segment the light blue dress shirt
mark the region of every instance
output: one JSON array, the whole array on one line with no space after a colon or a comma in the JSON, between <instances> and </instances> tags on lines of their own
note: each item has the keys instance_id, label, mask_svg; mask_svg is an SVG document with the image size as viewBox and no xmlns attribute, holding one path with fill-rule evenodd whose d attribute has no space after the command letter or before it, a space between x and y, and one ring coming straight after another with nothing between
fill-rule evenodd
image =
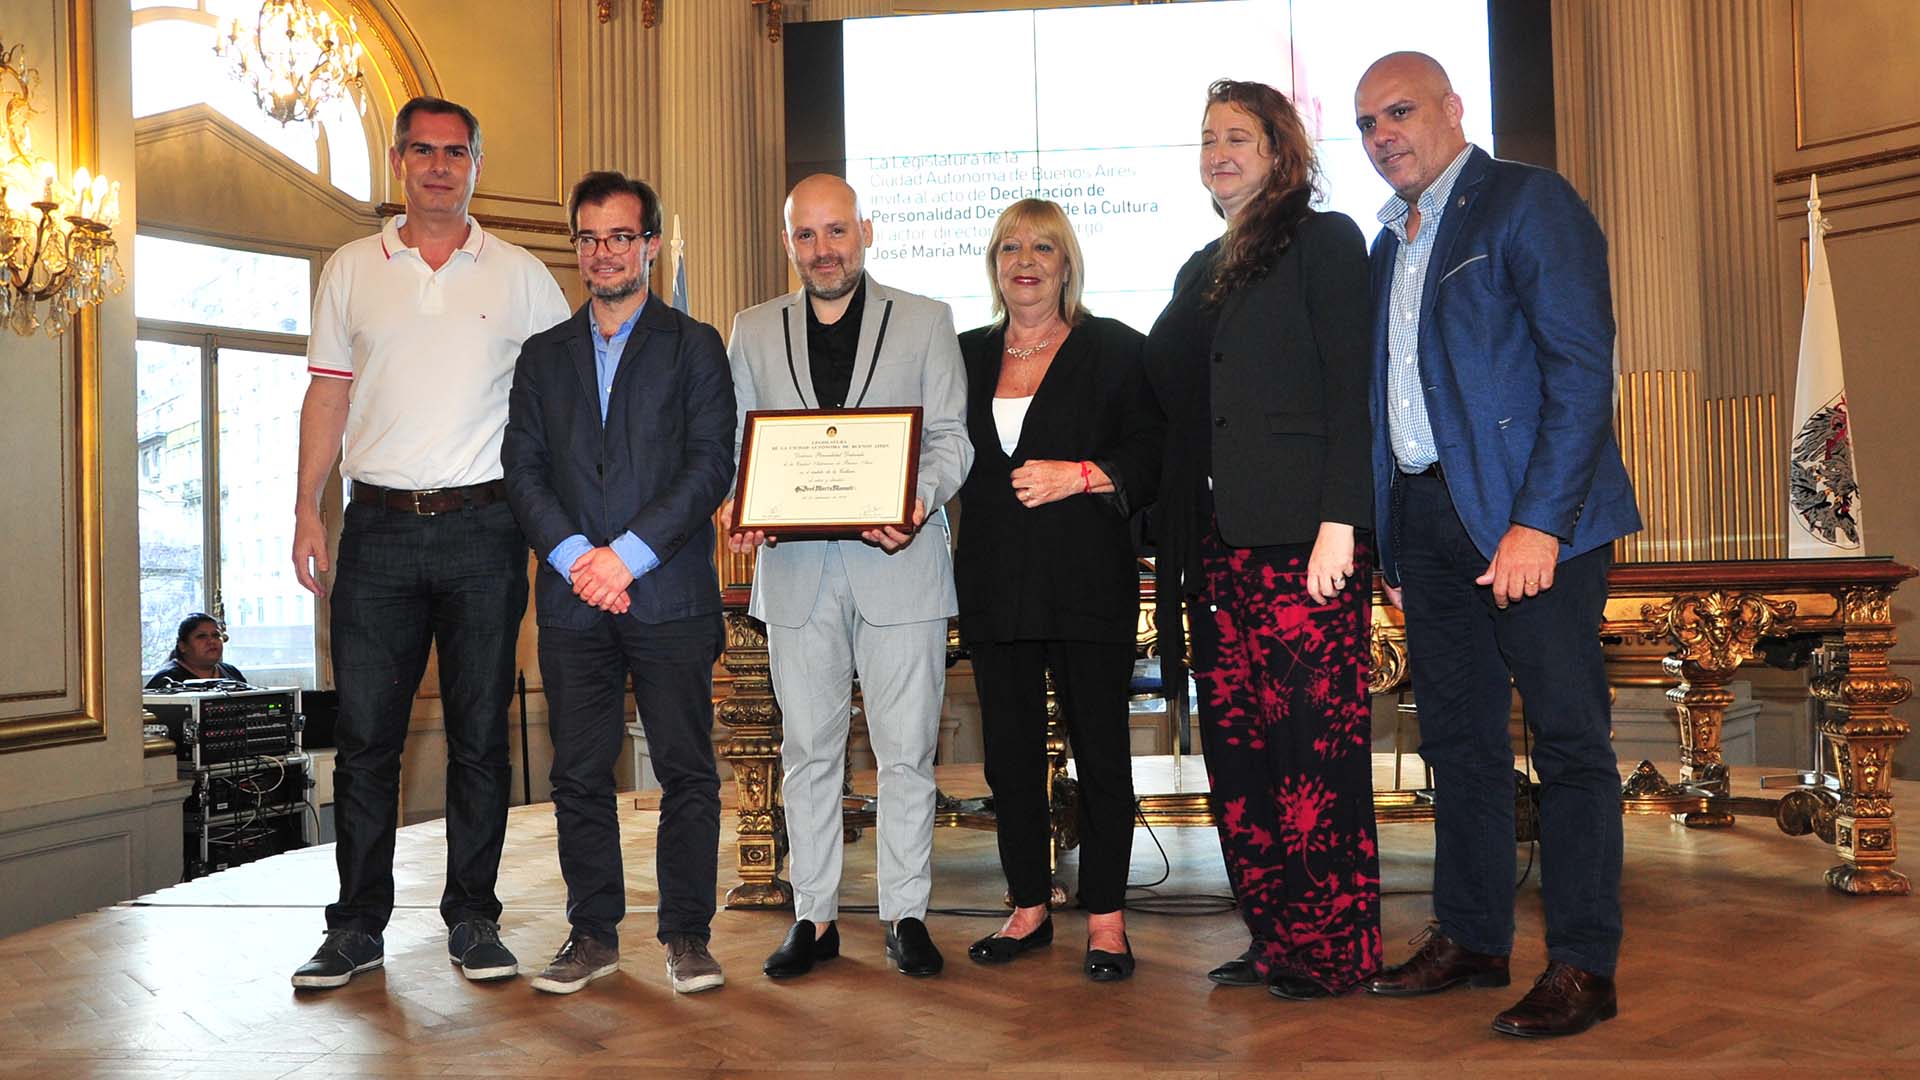
<instances>
[{"instance_id":1,"label":"light blue dress shirt","mask_svg":"<svg viewBox=\"0 0 1920 1080\"><path fill-rule=\"evenodd\" d=\"M602 335L589 310L590 335L595 351L596 385L603 428L608 414L612 385L627 342L647 301L643 300L641 307L618 328L610 338ZM658 566L660 561L649 546L629 529L608 544L637 579ZM549 563L570 585L572 564L594 547L583 534L576 533L562 540L547 557Z\"/></svg>"},{"instance_id":2,"label":"light blue dress shirt","mask_svg":"<svg viewBox=\"0 0 1920 1080\"><path fill-rule=\"evenodd\" d=\"M1418 364L1419 316L1429 260L1452 189L1474 147L1467 146L1417 199L1421 222L1416 237L1410 241L1407 235L1407 220L1413 207L1396 194L1378 213L1378 220L1398 237L1388 316L1388 419L1390 442L1400 470L1407 473L1420 473L1438 461L1437 448L1426 409Z\"/></svg>"}]
</instances>

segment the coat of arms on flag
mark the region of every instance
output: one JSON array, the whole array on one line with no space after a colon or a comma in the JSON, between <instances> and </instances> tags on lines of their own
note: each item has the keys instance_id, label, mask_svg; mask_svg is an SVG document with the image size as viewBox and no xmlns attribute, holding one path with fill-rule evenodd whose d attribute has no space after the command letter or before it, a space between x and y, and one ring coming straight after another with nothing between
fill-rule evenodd
<instances>
[{"instance_id":1,"label":"coat of arms on flag","mask_svg":"<svg viewBox=\"0 0 1920 1080\"><path fill-rule=\"evenodd\" d=\"M1832 283L1824 241L1826 222L1821 214L1816 177L1810 183L1808 206L1808 272L1789 449L1788 504L1788 555L1794 558L1864 555L1860 492L1853 448L1853 426L1846 393Z\"/></svg>"}]
</instances>

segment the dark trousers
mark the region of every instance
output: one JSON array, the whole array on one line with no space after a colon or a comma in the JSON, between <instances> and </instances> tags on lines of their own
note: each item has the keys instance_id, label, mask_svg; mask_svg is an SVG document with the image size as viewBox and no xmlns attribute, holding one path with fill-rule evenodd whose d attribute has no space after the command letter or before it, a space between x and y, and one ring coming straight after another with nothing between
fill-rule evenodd
<instances>
[{"instance_id":1,"label":"dark trousers","mask_svg":"<svg viewBox=\"0 0 1920 1080\"><path fill-rule=\"evenodd\" d=\"M660 894L657 935L690 934L706 940L715 908L720 799L713 744L712 668L724 646L721 614L715 613L650 625L630 616L603 616L587 631L542 626L538 648L554 752L551 771L560 863L568 892L567 914L571 926L617 946L617 927L625 913L625 886L615 800L614 767L624 739L623 692L629 675L654 770L663 790L656 841L656 877Z\"/></svg>"},{"instance_id":2,"label":"dark trousers","mask_svg":"<svg viewBox=\"0 0 1920 1080\"><path fill-rule=\"evenodd\" d=\"M528 594L527 547L507 503L427 517L356 502L347 505L331 605L331 648L339 703L335 784L339 900L325 911L329 928L382 933L394 904L393 860L401 757L414 699L432 647L437 651L446 748L446 883L439 909L448 925L476 917L497 919L502 910L495 889L511 783L506 722L515 676L515 649Z\"/></svg>"},{"instance_id":3,"label":"dark trousers","mask_svg":"<svg viewBox=\"0 0 1920 1080\"><path fill-rule=\"evenodd\" d=\"M1222 854L1239 910L1257 947L1257 970L1309 978L1338 994L1378 970L1381 958L1380 889L1371 771L1370 652L1371 551L1362 543L1355 547L1356 572L1332 601L1318 604L1306 591L1309 544L1244 549L1226 546L1210 529L1201 546L1205 584L1189 619L1203 746Z\"/></svg>"},{"instance_id":4,"label":"dark trousers","mask_svg":"<svg viewBox=\"0 0 1920 1080\"><path fill-rule=\"evenodd\" d=\"M1508 954L1514 930L1514 764L1508 729L1512 686L1518 688L1531 734L1533 761L1541 782L1541 880L1549 957L1600 974L1613 974L1622 928L1618 894L1622 860L1621 782L1610 738L1609 696L1598 632L1604 609L1610 549L1603 547L1559 563L1551 589L1500 609L1488 588L1473 583L1489 564L1463 528L1443 481L1427 474L1399 478L1394 519L1404 595L1409 660L1419 714L1422 758L1433 768L1436 790L1434 913L1444 934L1476 953Z\"/></svg>"},{"instance_id":5,"label":"dark trousers","mask_svg":"<svg viewBox=\"0 0 1920 1080\"><path fill-rule=\"evenodd\" d=\"M993 792L1000 855L1013 903L1027 908L1048 902L1051 884L1045 675L1051 669L1063 728L1071 745L1079 787L1079 897L1085 910L1099 915L1122 909L1130 866L1135 807L1130 768L1127 693L1135 656L1132 644L1037 640L969 645L982 714L986 777Z\"/></svg>"}]
</instances>

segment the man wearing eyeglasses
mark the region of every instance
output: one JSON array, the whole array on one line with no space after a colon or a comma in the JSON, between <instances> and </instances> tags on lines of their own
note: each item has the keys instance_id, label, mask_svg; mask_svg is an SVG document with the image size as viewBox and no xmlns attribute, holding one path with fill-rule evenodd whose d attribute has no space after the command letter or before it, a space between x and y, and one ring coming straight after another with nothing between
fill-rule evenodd
<instances>
[{"instance_id":1,"label":"man wearing eyeglasses","mask_svg":"<svg viewBox=\"0 0 1920 1080\"><path fill-rule=\"evenodd\" d=\"M335 781L339 898L326 911L327 938L291 981L302 990L335 987L384 962L383 936L396 900L393 866L401 755L430 648L437 656L446 756L446 882L440 905L450 957L469 980L505 979L517 974L517 960L500 940L496 883L510 789L507 729L519 626L527 601L527 550L505 496L499 454L513 364L525 339L566 316L566 301L550 271L529 253L485 231L467 212L482 165L481 132L472 112L445 99L415 98L400 109L388 161L407 208L378 234L346 244L326 262L317 293L308 350L310 385L302 406L293 559L297 580L317 596L331 588L331 661L339 698ZM351 485L336 567L331 565L319 497L336 459Z\"/></svg>"},{"instance_id":2,"label":"man wearing eyeglasses","mask_svg":"<svg viewBox=\"0 0 1920 1080\"><path fill-rule=\"evenodd\" d=\"M623 691L628 676L662 796L657 836L658 936L672 989L687 994L719 987L725 979L707 946L715 906L720 800L712 737L712 669L725 644L711 519L732 481L736 397L718 331L648 297L651 269L660 247L660 202L649 185L614 172L593 172L577 183L570 201L573 243L590 300L568 320L527 340L515 370L502 458L510 503L542 563L535 584L540 659L554 750L551 779L571 935L532 984L537 990L569 994L619 969L618 926L626 910L613 772L624 733Z\"/></svg>"}]
</instances>

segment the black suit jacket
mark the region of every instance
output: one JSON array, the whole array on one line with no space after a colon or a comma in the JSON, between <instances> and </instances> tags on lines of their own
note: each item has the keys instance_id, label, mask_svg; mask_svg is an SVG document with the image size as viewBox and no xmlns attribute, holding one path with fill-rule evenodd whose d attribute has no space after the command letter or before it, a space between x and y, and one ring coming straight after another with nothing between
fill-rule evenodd
<instances>
[{"instance_id":1,"label":"black suit jacket","mask_svg":"<svg viewBox=\"0 0 1920 1080\"><path fill-rule=\"evenodd\" d=\"M1169 448L1158 523L1162 557L1192 568L1196 542L1210 508L1223 540L1237 548L1313 542L1323 520L1370 528L1373 514L1369 408L1370 335L1368 266L1364 240L1351 219L1336 213L1311 213L1298 225L1293 241L1266 274L1237 290L1221 305L1210 342L1154 341L1148 372L1169 418ZM1208 285L1218 241L1197 252L1177 274L1173 304L1193 302Z\"/></svg>"},{"instance_id":2,"label":"black suit jacket","mask_svg":"<svg viewBox=\"0 0 1920 1080\"><path fill-rule=\"evenodd\" d=\"M968 378L968 429L976 457L959 495L961 506L955 569L962 638L969 641L1032 639L1132 642L1137 630L1139 580L1128 522L1129 513L1152 501L1158 486L1164 420L1144 377L1142 334L1115 320L1090 316L1071 332L1056 354L1030 406L1013 455L1004 452L991 408L1003 356L1004 326L981 327L959 335ZM1079 494L1029 510L1015 499L1010 478L1014 468L1029 460L1097 461L1116 483L1119 497Z\"/></svg>"},{"instance_id":3,"label":"black suit jacket","mask_svg":"<svg viewBox=\"0 0 1920 1080\"><path fill-rule=\"evenodd\" d=\"M589 303L566 321L526 340L516 366L502 453L509 500L540 561L535 586L538 625L586 630L604 613L582 602L545 559L566 536L579 533L600 547L629 529L652 549L661 564L629 586L630 615L650 624L718 612L721 606L714 563L712 515L729 492L732 479L735 400L725 353L718 332L653 298L647 301L616 369L604 428L599 412Z\"/></svg>"}]
</instances>

